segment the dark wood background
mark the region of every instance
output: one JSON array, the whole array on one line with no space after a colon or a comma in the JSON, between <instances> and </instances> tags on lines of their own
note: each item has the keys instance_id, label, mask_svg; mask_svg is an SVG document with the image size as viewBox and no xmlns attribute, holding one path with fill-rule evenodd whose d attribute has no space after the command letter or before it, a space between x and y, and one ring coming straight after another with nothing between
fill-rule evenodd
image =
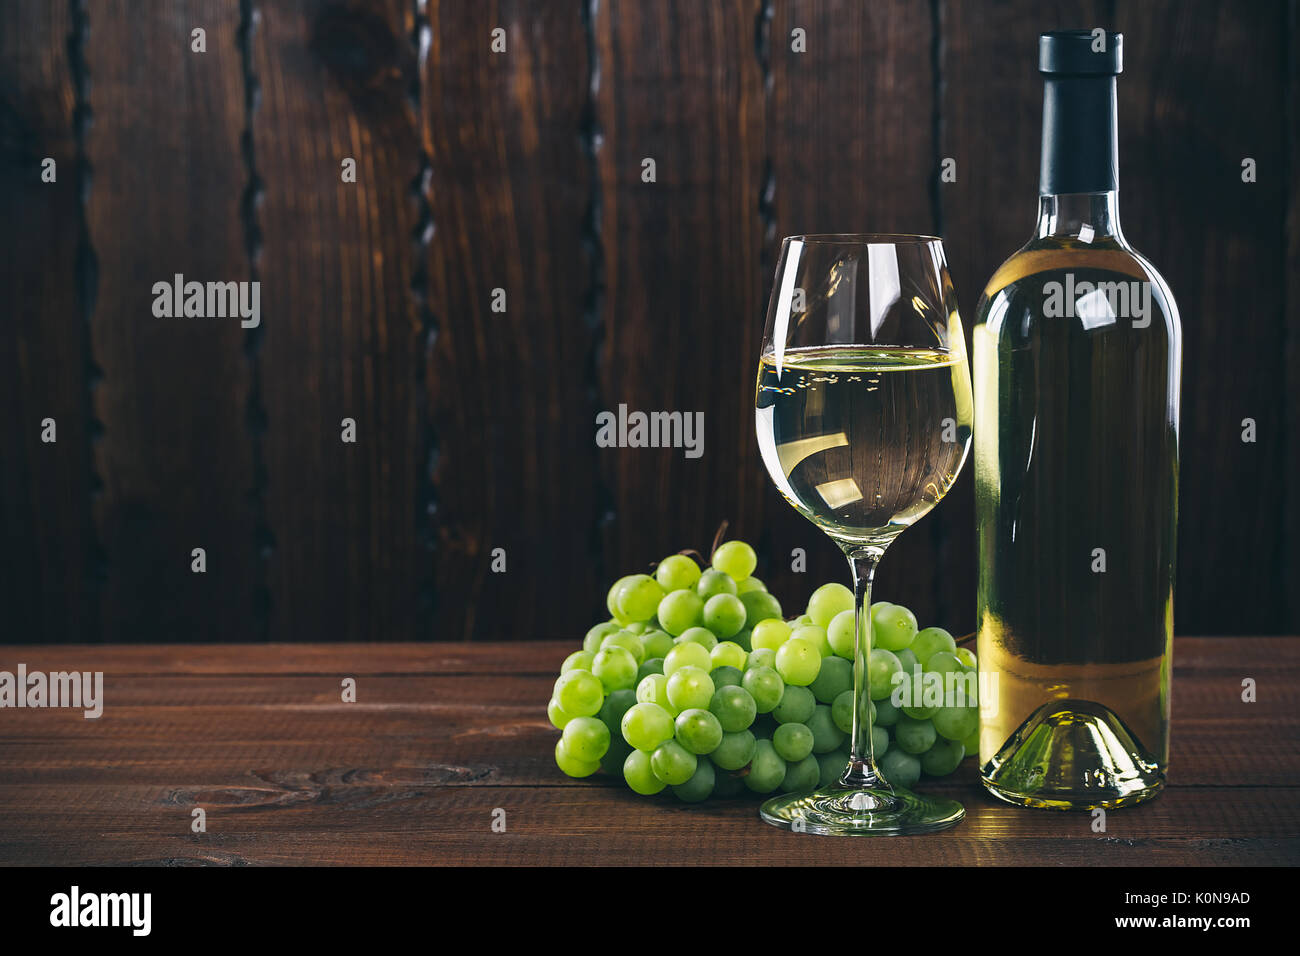
<instances>
[{"instance_id":1,"label":"dark wood background","mask_svg":"<svg viewBox=\"0 0 1300 956\"><path fill-rule=\"evenodd\" d=\"M944 236L968 328L984 278L1029 235L1034 218L1042 85L1033 69L1039 29L1104 26L1125 32L1127 70L1119 82L1124 231L1165 273L1181 305L1185 337L1178 632L1272 634L1300 629L1300 169L1296 145L1299 45L1295 2L861 0L423 1L17 0L0 5L0 401L0 642L482 639L577 638L595 619L609 581L682 547L706 547L720 519L760 547L760 573L791 608L823 580L846 578L839 551L780 501L760 465L752 432L752 379L774 253L782 235L832 231L936 231ZM970 465L947 502L896 545L883 563L877 593L961 634L973 627L975 566ZM154 319L151 286L179 272L192 279L261 281L263 326L243 331L236 320ZM632 408L706 412L706 453L595 447L594 413L624 402ZM808 550L808 573L790 572L793 547ZM957 160L957 182L938 182L943 157ZM340 442L342 418L357 420L357 444ZM1241 182L1242 158L1258 161L1258 183ZM340 182L342 158L356 158L357 183ZM57 420L58 443L40 442L43 418ZM493 28L506 29L507 53L489 52ZM190 572L192 548L206 549L207 573ZM1258 421L1258 442L1241 442L1242 418ZM57 183L39 181L44 157L57 160ZM190 52L193 28L206 30L207 53ZM658 182L640 181L644 157L656 159ZM507 312L490 311L492 289L507 290ZM807 53L791 52L793 28L806 30ZM490 570L492 549L505 548L507 572Z\"/></svg>"}]
</instances>

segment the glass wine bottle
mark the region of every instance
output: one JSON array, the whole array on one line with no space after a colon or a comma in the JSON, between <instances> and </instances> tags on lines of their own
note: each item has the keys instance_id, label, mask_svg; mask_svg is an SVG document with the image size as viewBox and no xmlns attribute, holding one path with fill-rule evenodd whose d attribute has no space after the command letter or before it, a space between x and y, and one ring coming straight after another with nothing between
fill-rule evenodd
<instances>
[{"instance_id":1,"label":"glass wine bottle","mask_svg":"<svg viewBox=\"0 0 1300 956\"><path fill-rule=\"evenodd\" d=\"M1177 504L1181 332L1177 308L1163 277L1126 242L1119 225L1116 78L1122 68L1122 36L1097 30L1048 33L1039 38L1039 68L1045 83L1038 224L1035 236L996 271L983 292L972 334L975 407L974 451L980 567L976 624L983 696L979 756L984 783L993 794L1019 805L1066 809L1124 806L1151 798L1164 786L1169 750L1170 674Z\"/></svg>"}]
</instances>

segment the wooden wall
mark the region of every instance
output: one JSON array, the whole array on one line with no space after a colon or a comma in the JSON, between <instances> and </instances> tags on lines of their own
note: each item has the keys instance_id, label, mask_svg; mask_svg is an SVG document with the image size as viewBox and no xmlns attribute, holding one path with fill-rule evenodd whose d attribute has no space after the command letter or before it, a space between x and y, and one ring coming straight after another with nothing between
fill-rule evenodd
<instances>
[{"instance_id":1,"label":"wooden wall","mask_svg":"<svg viewBox=\"0 0 1300 956\"><path fill-rule=\"evenodd\" d=\"M1102 25L1126 33L1126 71L1120 82L1122 212L1126 233L1163 271L1180 301L1185 336L1178 632L1211 635L1300 631L1300 183L1296 3L1156 0L714 0L186 0L146 5L117 0L16 0L0 7L0 397L0 641L203 641L577 638L597 617L609 581L683 547L706 548L720 520L760 547L761 573L790 608L820 582L847 576L838 550L780 501L758 462L750 406L768 284L780 236L804 232L905 231L942 233L968 327L985 277L1029 235L1035 212L1041 85L1033 66L1039 30ZM947 501L890 550L876 591L959 633L973 627L975 563L970 465ZM618 407L705 413L705 453L595 447L594 415ZM263 321L154 318L152 284L178 273L202 281L260 281ZM807 549L808 572L791 572L791 549ZM1243 158L1257 161L1258 182L1242 183ZM1245 417L1257 420L1258 441L1240 441ZM956 160L956 182L939 182L943 159ZM41 441L44 418L57 421L57 443ZM357 442L341 442L342 419L355 420ZM192 549L205 549L206 572L192 572ZM40 179L45 158L56 161L56 182ZM655 160L656 182L642 181L643 160ZM205 30L206 52L192 51L194 29Z\"/></svg>"}]
</instances>

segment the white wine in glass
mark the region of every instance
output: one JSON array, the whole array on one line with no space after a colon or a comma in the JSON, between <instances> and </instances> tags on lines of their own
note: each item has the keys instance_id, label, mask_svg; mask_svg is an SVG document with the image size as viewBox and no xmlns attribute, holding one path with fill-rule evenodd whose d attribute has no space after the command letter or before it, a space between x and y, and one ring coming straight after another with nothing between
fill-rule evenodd
<instances>
[{"instance_id":1,"label":"white wine in glass","mask_svg":"<svg viewBox=\"0 0 1300 956\"><path fill-rule=\"evenodd\" d=\"M774 483L789 503L835 541L850 560L855 588L854 714L850 761L838 784L807 794L786 794L767 801L760 812L769 823L802 831L835 835L915 834L946 828L962 820L964 809L953 800L928 798L888 784L876 766L872 752L870 702L866 667L870 651L870 589L876 566L890 543L937 504L957 478L970 446L972 416L971 387L962 330L939 238L891 235L795 236L784 241L767 319L756 392L756 428L762 459Z\"/></svg>"}]
</instances>

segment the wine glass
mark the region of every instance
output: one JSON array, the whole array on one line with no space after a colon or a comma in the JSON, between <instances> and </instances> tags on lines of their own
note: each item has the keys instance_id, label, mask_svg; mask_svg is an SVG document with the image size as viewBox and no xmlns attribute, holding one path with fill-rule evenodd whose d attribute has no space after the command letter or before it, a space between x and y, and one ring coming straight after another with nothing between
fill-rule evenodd
<instances>
[{"instance_id":1,"label":"wine glass","mask_svg":"<svg viewBox=\"0 0 1300 956\"><path fill-rule=\"evenodd\" d=\"M870 589L878 562L892 541L931 509L948 491L964 463L971 439L972 393L962 328L940 238L931 236L881 235L800 235L784 239L768 310L756 391L756 433L764 464L782 496L840 546L852 568L855 612L854 706L850 762L838 783L806 794L787 794L765 801L760 814L769 823L794 830L835 835L913 834L946 828L962 820L965 809L956 801L921 796L886 782L873 760L870 684Z\"/></svg>"}]
</instances>

